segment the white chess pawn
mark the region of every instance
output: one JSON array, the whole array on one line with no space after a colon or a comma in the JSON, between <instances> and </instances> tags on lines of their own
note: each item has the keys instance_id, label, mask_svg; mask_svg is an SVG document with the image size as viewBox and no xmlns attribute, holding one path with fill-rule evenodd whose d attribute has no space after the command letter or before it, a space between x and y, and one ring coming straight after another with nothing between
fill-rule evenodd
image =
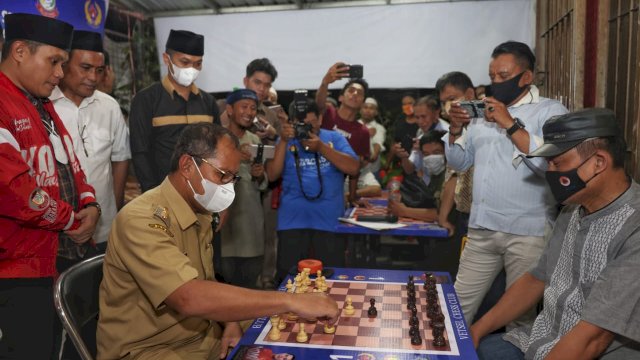
<instances>
[{"instance_id":1,"label":"white chess pawn","mask_svg":"<svg viewBox=\"0 0 640 360\"><path fill-rule=\"evenodd\" d=\"M307 342L308 340L308 336L306 332L305 331L305 324L303 323L299 323L299 331L296 337L296 341L302 343Z\"/></svg>"},{"instance_id":2,"label":"white chess pawn","mask_svg":"<svg viewBox=\"0 0 640 360\"><path fill-rule=\"evenodd\" d=\"M352 305L352 299L349 297L347 297L346 300L346 306L344 307L344 311L345 315L353 315L355 312L354 308Z\"/></svg>"},{"instance_id":3,"label":"white chess pawn","mask_svg":"<svg viewBox=\"0 0 640 360\"><path fill-rule=\"evenodd\" d=\"M332 334L335 333L336 330L334 325L330 325L327 323L325 323L324 329L324 333L328 334Z\"/></svg>"},{"instance_id":4,"label":"white chess pawn","mask_svg":"<svg viewBox=\"0 0 640 360\"><path fill-rule=\"evenodd\" d=\"M292 279L288 279L286 286L287 292L289 293L293 293L293 284L291 280Z\"/></svg>"},{"instance_id":5,"label":"white chess pawn","mask_svg":"<svg viewBox=\"0 0 640 360\"><path fill-rule=\"evenodd\" d=\"M281 335L281 334L280 330L278 326L279 320L279 316L276 315L271 317L270 322L271 320L271 329L269 333L269 339L273 341L276 341L280 339Z\"/></svg>"},{"instance_id":6,"label":"white chess pawn","mask_svg":"<svg viewBox=\"0 0 640 360\"><path fill-rule=\"evenodd\" d=\"M284 319L284 318L281 317L279 320L278 327L279 330L284 330L286 327L286 323Z\"/></svg>"}]
</instances>

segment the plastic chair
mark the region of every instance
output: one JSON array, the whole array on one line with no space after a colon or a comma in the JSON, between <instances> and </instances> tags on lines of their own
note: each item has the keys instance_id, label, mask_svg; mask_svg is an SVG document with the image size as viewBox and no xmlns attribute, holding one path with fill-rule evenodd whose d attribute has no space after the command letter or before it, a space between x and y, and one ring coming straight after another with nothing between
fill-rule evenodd
<instances>
[{"instance_id":1,"label":"plastic chair","mask_svg":"<svg viewBox=\"0 0 640 360\"><path fill-rule=\"evenodd\" d=\"M99 288L103 275L103 265L104 255L100 255L76 264L61 274L57 280L54 289L54 301L56 310L64 328L80 356L84 360L93 360L96 355L95 340L97 325L96 321L99 310Z\"/></svg>"}]
</instances>

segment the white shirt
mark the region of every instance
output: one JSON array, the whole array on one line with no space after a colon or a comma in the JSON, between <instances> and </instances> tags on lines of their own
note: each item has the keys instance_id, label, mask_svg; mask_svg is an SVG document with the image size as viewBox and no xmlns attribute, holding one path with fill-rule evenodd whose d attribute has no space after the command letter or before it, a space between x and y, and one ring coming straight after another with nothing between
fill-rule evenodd
<instances>
[{"instance_id":1,"label":"white shirt","mask_svg":"<svg viewBox=\"0 0 640 360\"><path fill-rule=\"evenodd\" d=\"M370 163L366 166L366 170L374 173L380 170L380 156L385 150L384 144L386 137L386 130L384 126L380 124L375 120L370 121L372 122L367 123L362 119L357 120L363 124L367 127L367 129L375 128L376 132L374 136L370 138L370 152L373 153L374 147L375 144L379 144L381 148L377 158L375 162Z\"/></svg>"},{"instance_id":2,"label":"white shirt","mask_svg":"<svg viewBox=\"0 0 640 360\"><path fill-rule=\"evenodd\" d=\"M458 171L464 171L474 165L473 190L473 199L469 223L470 228L483 229L527 236L543 236L546 219L554 213L554 203L544 178L546 163L544 158L525 159L506 134L506 130L501 128L494 122L488 122L483 118L473 118L462 136L449 146L449 134L445 134L442 139L445 143L445 152L448 165ZM518 117L525 125L530 137L529 152L533 151L543 143L542 127L550 117L567 113L567 109L557 101L541 97L536 87L531 85L528 94L507 109L513 118Z\"/></svg>"},{"instance_id":3,"label":"white shirt","mask_svg":"<svg viewBox=\"0 0 640 360\"><path fill-rule=\"evenodd\" d=\"M107 241L112 222L117 212L113 185L112 162L129 160L131 156L129 141L129 131L117 101L109 95L96 90L92 96L83 99L79 107L64 95L60 89L56 87L50 97L58 114L72 138L75 153L85 173L88 183L94 187L97 200L102 208L102 214L98 222L93 239L98 243Z\"/></svg>"}]
</instances>

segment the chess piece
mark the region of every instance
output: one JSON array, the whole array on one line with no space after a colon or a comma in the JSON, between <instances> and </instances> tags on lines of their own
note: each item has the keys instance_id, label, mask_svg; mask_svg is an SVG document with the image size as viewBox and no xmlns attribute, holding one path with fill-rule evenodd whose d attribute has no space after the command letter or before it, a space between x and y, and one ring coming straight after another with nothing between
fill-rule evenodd
<instances>
[{"instance_id":1,"label":"chess piece","mask_svg":"<svg viewBox=\"0 0 640 360\"><path fill-rule=\"evenodd\" d=\"M285 318L280 317L278 324L278 329L280 330L284 330L286 327L286 323L284 319Z\"/></svg>"},{"instance_id":2,"label":"chess piece","mask_svg":"<svg viewBox=\"0 0 640 360\"><path fill-rule=\"evenodd\" d=\"M272 316L270 320L271 322L271 329L269 333L269 339L273 341L276 341L280 339L281 335L281 333L278 326L279 320L279 316L275 315L277 316Z\"/></svg>"},{"instance_id":3,"label":"chess piece","mask_svg":"<svg viewBox=\"0 0 640 360\"><path fill-rule=\"evenodd\" d=\"M324 328L323 332L327 334L331 334L335 333L336 330L334 325L330 325L327 323L326 322Z\"/></svg>"},{"instance_id":4,"label":"chess piece","mask_svg":"<svg viewBox=\"0 0 640 360\"><path fill-rule=\"evenodd\" d=\"M376 317L377 315L377 310L375 306L375 300L376 299L372 298L370 300L370 306L368 310L368 316L371 317Z\"/></svg>"},{"instance_id":5,"label":"chess piece","mask_svg":"<svg viewBox=\"0 0 640 360\"><path fill-rule=\"evenodd\" d=\"M299 331L296 337L296 341L302 343L307 342L308 340L308 336L306 332L305 331L305 324L303 323L299 323Z\"/></svg>"},{"instance_id":6,"label":"chess piece","mask_svg":"<svg viewBox=\"0 0 640 360\"><path fill-rule=\"evenodd\" d=\"M414 326L418 324L419 322L417 315L412 315L409 320L409 324L412 326Z\"/></svg>"},{"instance_id":7,"label":"chess piece","mask_svg":"<svg viewBox=\"0 0 640 360\"><path fill-rule=\"evenodd\" d=\"M435 314L433 318L430 323L432 328L437 324L444 324L444 315L440 313L441 314Z\"/></svg>"},{"instance_id":8,"label":"chess piece","mask_svg":"<svg viewBox=\"0 0 640 360\"><path fill-rule=\"evenodd\" d=\"M419 327L417 326L413 326L409 329L409 333L410 337L413 337L419 334Z\"/></svg>"},{"instance_id":9,"label":"chess piece","mask_svg":"<svg viewBox=\"0 0 640 360\"><path fill-rule=\"evenodd\" d=\"M435 323L432 328L432 333L435 339L438 335L443 335L445 328L444 324L442 323Z\"/></svg>"},{"instance_id":10,"label":"chess piece","mask_svg":"<svg viewBox=\"0 0 640 360\"><path fill-rule=\"evenodd\" d=\"M298 316L298 315L293 313L289 313L287 317L288 320L293 321L297 321L299 317Z\"/></svg>"},{"instance_id":11,"label":"chess piece","mask_svg":"<svg viewBox=\"0 0 640 360\"><path fill-rule=\"evenodd\" d=\"M287 281L286 288L288 293L293 293L293 284L291 280L292 279L288 279Z\"/></svg>"},{"instance_id":12,"label":"chess piece","mask_svg":"<svg viewBox=\"0 0 640 360\"><path fill-rule=\"evenodd\" d=\"M346 305L344 309L344 314L349 316L354 314L355 312L355 310L353 306L352 305L352 299L349 297L347 297L346 300Z\"/></svg>"},{"instance_id":13,"label":"chess piece","mask_svg":"<svg viewBox=\"0 0 640 360\"><path fill-rule=\"evenodd\" d=\"M446 346L446 342L443 335L439 335L434 337L433 344L436 347L442 347Z\"/></svg>"},{"instance_id":14,"label":"chess piece","mask_svg":"<svg viewBox=\"0 0 640 360\"><path fill-rule=\"evenodd\" d=\"M422 345L422 339L420 335L418 334L416 335L411 337L411 345L417 346Z\"/></svg>"}]
</instances>

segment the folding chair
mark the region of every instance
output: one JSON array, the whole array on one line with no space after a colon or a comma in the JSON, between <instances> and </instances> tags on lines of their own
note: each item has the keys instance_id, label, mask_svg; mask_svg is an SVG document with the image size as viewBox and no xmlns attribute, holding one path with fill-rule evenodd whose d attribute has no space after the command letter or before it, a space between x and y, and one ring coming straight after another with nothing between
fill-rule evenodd
<instances>
[{"instance_id":1,"label":"folding chair","mask_svg":"<svg viewBox=\"0 0 640 360\"><path fill-rule=\"evenodd\" d=\"M73 266L61 274L57 280L54 289L54 301L56 310L66 332L83 360L94 360L97 351L95 346L96 342L97 317L99 310L99 288L103 275L103 265L104 255L100 255L84 261Z\"/></svg>"}]
</instances>

